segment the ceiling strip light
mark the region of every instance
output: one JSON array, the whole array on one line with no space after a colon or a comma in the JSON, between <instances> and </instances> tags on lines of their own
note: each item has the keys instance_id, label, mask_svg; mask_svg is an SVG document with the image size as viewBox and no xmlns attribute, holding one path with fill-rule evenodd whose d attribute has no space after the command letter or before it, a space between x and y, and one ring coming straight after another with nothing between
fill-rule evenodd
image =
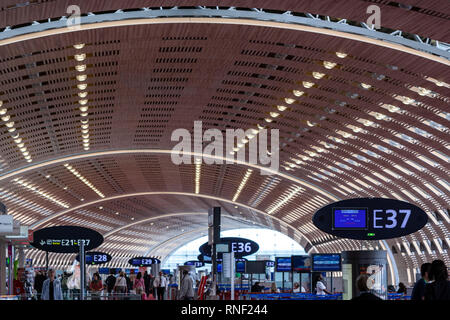
<instances>
[{"instance_id":1,"label":"ceiling strip light","mask_svg":"<svg viewBox=\"0 0 450 320\"><path fill-rule=\"evenodd\" d=\"M14 121L9 121L11 120L11 116L7 114L8 110L6 108L2 108L0 111L1 120L5 123L5 125L10 133L16 132L16 133L11 136L11 137L16 144L19 149L22 153L23 156L28 163L32 162L32 159L24 143L23 142L22 138L20 138L19 134L14 126ZM0 109L3 105L3 101L0 101Z\"/></svg>"},{"instance_id":2,"label":"ceiling strip light","mask_svg":"<svg viewBox=\"0 0 450 320\"><path fill-rule=\"evenodd\" d=\"M84 183L92 190L96 193L102 198L104 198L105 197L103 193L102 193L88 180L83 176L74 168L68 164L66 164L63 166Z\"/></svg>"},{"instance_id":3,"label":"ceiling strip light","mask_svg":"<svg viewBox=\"0 0 450 320\"><path fill-rule=\"evenodd\" d=\"M249 178L252 173L253 170L252 169L248 169L238 188L232 200L233 202L237 200L240 194L247 182Z\"/></svg>"},{"instance_id":4,"label":"ceiling strip light","mask_svg":"<svg viewBox=\"0 0 450 320\"><path fill-rule=\"evenodd\" d=\"M69 206L68 204L58 200L54 197L45 192L38 190L38 188L27 181L16 178L16 179L12 180L17 184L20 185L32 191L49 200L67 209Z\"/></svg>"}]
</instances>

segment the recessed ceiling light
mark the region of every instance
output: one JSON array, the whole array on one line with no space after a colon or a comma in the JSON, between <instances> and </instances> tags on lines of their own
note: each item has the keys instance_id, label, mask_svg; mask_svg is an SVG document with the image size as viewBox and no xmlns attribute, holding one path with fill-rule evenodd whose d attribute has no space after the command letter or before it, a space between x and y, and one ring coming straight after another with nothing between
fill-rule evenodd
<instances>
[{"instance_id":1,"label":"recessed ceiling light","mask_svg":"<svg viewBox=\"0 0 450 320\"><path fill-rule=\"evenodd\" d=\"M77 87L79 90L85 90L87 88L87 84L85 83L81 84L78 84Z\"/></svg>"},{"instance_id":2,"label":"recessed ceiling light","mask_svg":"<svg viewBox=\"0 0 450 320\"><path fill-rule=\"evenodd\" d=\"M5 127L12 128L14 126L14 122L12 121L9 122L5 124L7 126Z\"/></svg>"},{"instance_id":3,"label":"recessed ceiling light","mask_svg":"<svg viewBox=\"0 0 450 320\"><path fill-rule=\"evenodd\" d=\"M265 118L264 120L269 123L270 123L274 120L270 118L269 118Z\"/></svg>"},{"instance_id":4,"label":"recessed ceiling light","mask_svg":"<svg viewBox=\"0 0 450 320\"><path fill-rule=\"evenodd\" d=\"M7 113L7 109L5 108L1 109L0 110L0 115L5 115Z\"/></svg>"},{"instance_id":5,"label":"recessed ceiling light","mask_svg":"<svg viewBox=\"0 0 450 320\"><path fill-rule=\"evenodd\" d=\"M75 68L78 72L82 72L86 70L86 65L76 65Z\"/></svg>"},{"instance_id":6,"label":"recessed ceiling light","mask_svg":"<svg viewBox=\"0 0 450 320\"><path fill-rule=\"evenodd\" d=\"M77 80L81 82L81 81L85 81L87 79L87 75L83 74L85 75L77 75L76 78Z\"/></svg>"},{"instance_id":7,"label":"recessed ceiling light","mask_svg":"<svg viewBox=\"0 0 450 320\"><path fill-rule=\"evenodd\" d=\"M288 108L285 106L281 105L277 105L277 109L282 112L283 111L284 111Z\"/></svg>"},{"instance_id":8,"label":"recessed ceiling light","mask_svg":"<svg viewBox=\"0 0 450 320\"><path fill-rule=\"evenodd\" d=\"M84 91L85 92L79 92L78 95L80 98L85 98L86 97L88 93Z\"/></svg>"},{"instance_id":9,"label":"recessed ceiling light","mask_svg":"<svg viewBox=\"0 0 450 320\"><path fill-rule=\"evenodd\" d=\"M287 104L291 104L295 102L295 99L290 98L286 98L284 99Z\"/></svg>"},{"instance_id":10,"label":"recessed ceiling light","mask_svg":"<svg viewBox=\"0 0 450 320\"><path fill-rule=\"evenodd\" d=\"M275 118L279 116L279 113L275 112L270 112L270 116L274 118Z\"/></svg>"},{"instance_id":11,"label":"recessed ceiling light","mask_svg":"<svg viewBox=\"0 0 450 320\"><path fill-rule=\"evenodd\" d=\"M82 99L78 101L80 105L84 105L87 104L88 100L89 99Z\"/></svg>"},{"instance_id":12,"label":"recessed ceiling light","mask_svg":"<svg viewBox=\"0 0 450 320\"><path fill-rule=\"evenodd\" d=\"M77 49L81 49L86 45L84 43L81 43L73 45L74 48Z\"/></svg>"},{"instance_id":13,"label":"recessed ceiling light","mask_svg":"<svg viewBox=\"0 0 450 320\"><path fill-rule=\"evenodd\" d=\"M302 96L304 93L303 91L297 90L293 90L293 94L298 97Z\"/></svg>"},{"instance_id":14,"label":"recessed ceiling light","mask_svg":"<svg viewBox=\"0 0 450 320\"><path fill-rule=\"evenodd\" d=\"M332 62L328 61L323 61L323 64L326 69L331 69L335 67L337 63Z\"/></svg>"},{"instance_id":15,"label":"recessed ceiling light","mask_svg":"<svg viewBox=\"0 0 450 320\"><path fill-rule=\"evenodd\" d=\"M86 56L86 54L84 53L80 54L75 54L74 56L75 60L80 62L81 61L85 60Z\"/></svg>"},{"instance_id":16,"label":"recessed ceiling light","mask_svg":"<svg viewBox=\"0 0 450 320\"><path fill-rule=\"evenodd\" d=\"M9 115L5 115L1 117L1 120L5 122L9 121L11 117Z\"/></svg>"},{"instance_id":17,"label":"recessed ceiling light","mask_svg":"<svg viewBox=\"0 0 450 320\"><path fill-rule=\"evenodd\" d=\"M12 127L8 129L8 133L9 131L11 133L16 131L17 130L13 127Z\"/></svg>"},{"instance_id":18,"label":"recessed ceiling light","mask_svg":"<svg viewBox=\"0 0 450 320\"><path fill-rule=\"evenodd\" d=\"M347 57L347 54L342 52L336 52L336 56L340 58L344 58Z\"/></svg>"},{"instance_id":19,"label":"recessed ceiling light","mask_svg":"<svg viewBox=\"0 0 450 320\"><path fill-rule=\"evenodd\" d=\"M360 84L363 89L370 89L371 87L371 85L370 84L362 83Z\"/></svg>"},{"instance_id":20,"label":"recessed ceiling light","mask_svg":"<svg viewBox=\"0 0 450 320\"><path fill-rule=\"evenodd\" d=\"M83 106L79 108L82 113L83 111L83 113L88 111L88 106Z\"/></svg>"},{"instance_id":21,"label":"recessed ceiling light","mask_svg":"<svg viewBox=\"0 0 450 320\"><path fill-rule=\"evenodd\" d=\"M320 79L324 77L326 75L323 73L317 72L313 72L312 74L315 79Z\"/></svg>"},{"instance_id":22,"label":"recessed ceiling light","mask_svg":"<svg viewBox=\"0 0 450 320\"><path fill-rule=\"evenodd\" d=\"M310 88L315 85L314 84L313 82L303 81L302 83L305 88Z\"/></svg>"},{"instance_id":23,"label":"recessed ceiling light","mask_svg":"<svg viewBox=\"0 0 450 320\"><path fill-rule=\"evenodd\" d=\"M116 215L119 215L119 212L115 212Z\"/></svg>"}]
</instances>

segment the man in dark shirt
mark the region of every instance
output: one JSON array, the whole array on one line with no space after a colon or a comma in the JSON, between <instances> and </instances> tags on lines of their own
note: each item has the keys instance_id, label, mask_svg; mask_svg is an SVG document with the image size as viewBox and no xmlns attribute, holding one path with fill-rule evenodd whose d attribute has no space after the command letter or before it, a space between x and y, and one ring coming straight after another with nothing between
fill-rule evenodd
<instances>
[{"instance_id":1,"label":"man in dark shirt","mask_svg":"<svg viewBox=\"0 0 450 320\"><path fill-rule=\"evenodd\" d=\"M49 288L49 300L54 300L54 283L53 279L50 279Z\"/></svg>"},{"instance_id":2,"label":"man in dark shirt","mask_svg":"<svg viewBox=\"0 0 450 320\"><path fill-rule=\"evenodd\" d=\"M255 282L253 286L251 288L251 292L262 292L262 286L258 285L261 283L259 282Z\"/></svg>"},{"instance_id":3,"label":"man in dark shirt","mask_svg":"<svg viewBox=\"0 0 450 320\"><path fill-rule=\"evenodd\" d=\"M431 263L425 263L421 265L421 274L422 278L418 280L414 286L411 297L411 300L420 301L420 300L424 300L426 283L430 281L429 276L431 265Z\"/></svg>"},{"instance_id":4,"label":"man in dark shirt","mask_svg":"<svg viewBox=\"0 0 450 320\"><path fill-rule=\"evenodd\" d=\"M43 271L38 271L35 277L34 284L34 289L37 291L38 295L39 300L41 297L43 283L47 278L43 273Z\"/></svg>"},{"instance_id":5,"label":"man in dark shirt","mask_svg":"<svg viewBox=\"0 0 450 320\"><path fill-rule=\"evenodd\" d=\"M352 298L353 301L373 301L382 300L382 299L371 293L367 285L367 282L369 278L369 275L365 274L361 274L363 275L358 276L356 280L357 287L361 294L357 297Z\"/></svg>"},{"instance_id":6,"label":"man in dark shirt","mask_svg":"<svg viewBox=\"0 0 450 320\"><path fill-rule=\"evenodd\" d=\"M107 288L108 293L111 294L116 282L116 278L113 271L111 271L109 276L108 276L106 280Z\"/></svg>"},{"instance_id":7,"label":"man in dark shirt","mask_svg":"<svg viewBox=\"0 0 450 320\"><path fill-rule=\"evenodd\" d=\"M430 272L430 280L434 280L430 283L427 283L425 287L425 293L424 300L445 300L450 301L450 282L448 279L448 268L442 260L434 260L431 265Z\"/></svg>"}]
</instances>

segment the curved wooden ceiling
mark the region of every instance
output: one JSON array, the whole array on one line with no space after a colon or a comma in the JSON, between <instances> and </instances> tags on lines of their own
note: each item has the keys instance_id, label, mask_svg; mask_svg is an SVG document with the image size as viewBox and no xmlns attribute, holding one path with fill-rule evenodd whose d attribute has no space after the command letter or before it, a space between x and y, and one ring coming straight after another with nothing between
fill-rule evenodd
<instances>
[{"instance_id":1,"label":"curved wooden ceiling","mask_svg":"<svg viewBox=\"0 0 450 320\"><path fill-rule=\"evenodd\" d=\"M401 275L406 280L405 268L417 268L421 262L439 257L449 263L449 126L449 74L447 65L405 52L358 41L300 31L246 25L170 23L154 25L125 26L66 33L0 46L0 112L6 120L0 123L0 199L17 219L30 226L42 227L69 223L92 227L103 234L133 224L110 236L101 248L122 259L114 265L122 266L129 256L147 253L163 257L181 244L200 235L197 230L206 227L201 215L211 206L220 205L229 217L224 227L261 226L281 231L298 241L308 250L331 251L359 248L360 242L332 238L314 227L310 220L315 210L335 200L356 197L391 197L414 203L426 210L431 219L423 230L412 235L385 242L392 249ZM257 125L280 130L280 174L267 176L244 164L209 165L173 165L169 153L175 144L171 139L172 131L181 127L192 131L195 120L203 120L203 129L257 129ZM387 1L382 3L382 26L414 32L448 42L448 34L439 25L450 9L439 1L415 1L413 10L400 9ZM372 1L349 1L284 1L275 6L273 1L250 1L257 7L324 14L358 20L364 17L355 8L366 8ZM5 25L14 25L63 15L68 1L40 1L24 7L10 7L17 1L10 1L1 8ZM141 7L145 1L79 1L83 13ZM201 214L156 219L153 225L135 222L153 217L162 217L169 213L197 213ZM151 252L155 244L165 241L167 246ZM68 263L68 258L55 257L55 263ZM383 243L366 243L369 248L379 248ZM33 252L38 262L43 256ZM337 52L346 53L345 57L337 57ZM213 5L211 0L202 5Z\"/></svg>"}]
</instances>

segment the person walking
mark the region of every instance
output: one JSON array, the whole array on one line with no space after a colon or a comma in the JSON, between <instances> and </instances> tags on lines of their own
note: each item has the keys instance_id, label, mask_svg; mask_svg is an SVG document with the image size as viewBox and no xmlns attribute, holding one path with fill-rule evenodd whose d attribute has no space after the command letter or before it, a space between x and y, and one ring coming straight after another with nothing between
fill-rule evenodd
<instances>
[{"instance_id":1,"label":"person walking","mask_svg":"<svg viewBox=\"0 0 450 320\"><path fill-rule=\"evenodd\" d=\"M146 296L149 296L150 292L150 276L149 276L147 271L145 271L144 274L143 278L144 282L144 284Z\"/></svg>"},{"instance_id":2,"label":"person walking","mask_svg":"<svg viewBox=\"0 0 450 320\"><path fill-rule=\"evenodd\" d=\"M450 282L448 279L448 270L446 264L441 260L434 260L431 264L430 273L431 283L427 283L425 287L425 300L450 300Z\"/></svg>"},{"instance_id":3,"label":"person walking","mask_svg":"<svg viewBox=\"0 0 450 320\"><path fill-rule=\"evenodd\" d=\"M430 275L431 263L425 263L421 265L421 279L418 280L415 284L413 288L411 296L411 300L418 301L424 300L425 294L425 288L426 284L430 281Z\"/></svg>"},{"instance_id":4,"label":"person walking","mask_svg":"<svg viewBox=\"0 0 450 320\"><path fill-rule=\"evenodd\" d=\"M125 273L124 274L126 282L126 293L130 293L130 292L133 288L133 284L129 276Z\"/></svg>"},{"instance_id":5,"label":"person walking","mask_svg":"<svg viewBox=\"0 0 450 320\"><path fill-rule=\"evenodd\" d=\"M333 294L327 290L323 280L323 278L321 274L319 274L317 278L316 285L316 294L318 295L320 295Z\"/></svg>"},{"instance_id":6,"label":"person walking","mask_svg":"<svg viewBox=\"0 0 450 320\"><path fill-rule=\"evenodd\" d=\"M69 288L68 287L69 274L65 271L64 271L61 282L61 285L63 293L63 297L64 299L68 299Z\"/></svg>"},{"instance_id":7,"label":"person walking","mask_svg":"<svg viewBox=\"0 0 450 320\"><path fill-rule=\"evenodd\" d=\"M141 295L144 292L145 288L145 283L143 277L142 279L142 274L140 271L137 275L135 280L134 281L134 288L137 295Z\"/></svg>"},{"instance_id":8,"label":"person walking","mask_svg":"<svg viewBox=\"0 0 450 320\"><path fill-rule=\"evenodd\" d=\"M357 277L356 282L357 287L360 293L360 295L356 297L354 297L350 300L359 301L371 301L382 300L382 299L371 293L369 289L367 284L369 280L369 275L367 274L362 274Z\"/></svg>"},{"instance_id":9,"label":"person walking","mask_svg":"<svg viewBox=\"0 0 450 320\"><path fill-rule=\"evenodd\" d=\"M91 291L92 299L93 300L99 300L99 298L100 294L103 289L103 286L102 281L99 274L94 272L93 277L89 287Z\"/></svg>"},{"instance_id":10,"label":"person walking","mask_svg":"<svg viewBox=\"0 0 450 320\"><path fill-rule=\"evenodd\" d=\"M119 274L119 276L116 280L114 287L114 292L118 294L125 294L127 291L127 282L125 276L125 274L122 270Z\"/></svg>"},{"instance_id":11,"label":"person walking","mask_svg":"<svg viewBox=\"0 0 450 320\"><path fill-rule=\"evenodd\" d=\"M114 275L114 270L113 272L111 269L110 274L105 281L107 288L108 295L110 295L112 292L115 286L116 282L116 277Z\"/></svg>"},{"instance_id":12,"label":"person walking","mask_svg":"<svg viewBox=\"0 0 450 320\"><path fill-rule=\"evenodd\" d=\"M164 296L167 285L167 280L165 276L164 277L163 272L159 272L159 276L156 277L153 284L156 289L157 299L160 300L164 300Z\"/></svg>"},{"instance_id":13,"label":"person walking","mask_svg":"<svg viewBox=\"0 0 450 320\"><path fill-rule=\"evenodd\" d=\"M37 271L34 281L34 289L36 290L38 299L39 300L41 299L43 283L47 278L44 274L42 270L38 270L40 271Z\"/></svg>"},{"instance_id":14,"label":"person walking","mask_svg":"<svg viewBox=\"0 0 450 320\"><path fill-rule=\"evenodd\" d=\"M188 271L187 270L183 270L183 276L180 283L181 283L180 288L179 296L179 300L193 300L194 298L194 293L193 280Z\"/></svg>"},{"instance_id":15,"label":"person walking","mask_svg":"<svg viewBox=\"0 0 450 320\"><path fill-rule=\"evenodd\" d=\"M49 269L48 272L48 279L45 280L42 287L42 300L63 300L61 285L61 283L59 279L55 278L55 272L53 269Z\"/></svg>"}]
</instances>

